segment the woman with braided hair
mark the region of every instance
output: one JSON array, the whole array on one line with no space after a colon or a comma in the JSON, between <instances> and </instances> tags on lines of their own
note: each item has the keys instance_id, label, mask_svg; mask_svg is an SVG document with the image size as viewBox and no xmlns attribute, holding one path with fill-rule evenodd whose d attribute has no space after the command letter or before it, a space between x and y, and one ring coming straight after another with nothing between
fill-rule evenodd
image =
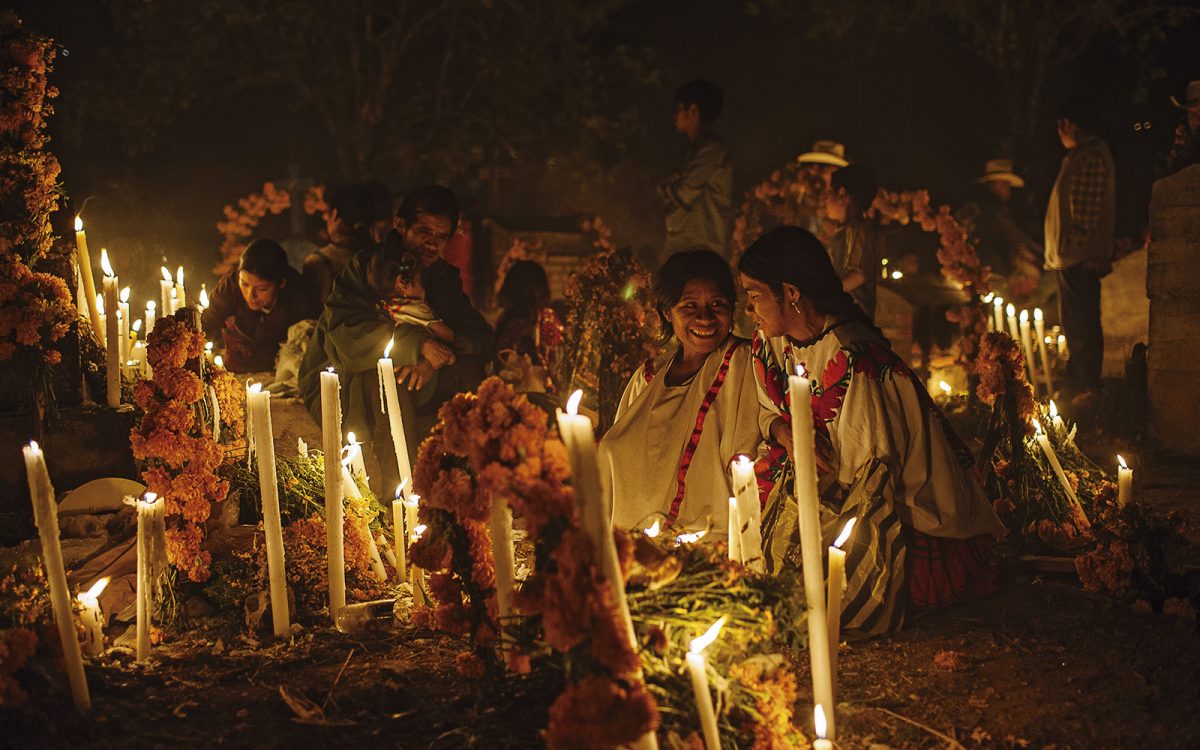
<instances>
[{"instance_id":1,"label":"woman with braided hair","mask_svg":"<svg viewBox=\"0 0 1200 750\"><path fill-rule=\"evenodd\" d=\"M791 453L792 446L787 376L803 365L812 384L811 410L816 439L823 539L827 545L852 517L859 519L847 547L847 590L841 615L844 628L866 634L889 633L902 627L907 615L990 593L995 585L989 557L992 537L1004 530L972 471L972 458L912 371L843 288L824 248L814 236L799 227L783 226L761 236L742 256L737 266L748 297L747 313L757 324L750 351L761 405L761 430L769 439L770 454L758 463L760 488L767 492L763 520L765 555L770 570L799 562Z\"/></svg>"}]
</instances>

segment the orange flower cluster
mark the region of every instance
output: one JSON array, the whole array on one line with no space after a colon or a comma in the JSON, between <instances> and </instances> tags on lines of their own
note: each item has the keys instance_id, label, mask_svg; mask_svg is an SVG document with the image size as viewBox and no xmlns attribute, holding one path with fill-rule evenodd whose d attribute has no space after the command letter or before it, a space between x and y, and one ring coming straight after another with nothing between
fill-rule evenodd
<instances>
[{"instance_id":1,"label":"orange flower cluster","mask_svg":"<svg viewBox=\"0 0 1200 750\"><path fill-rule=\"evenodd\" d=\"M654 699L640 682L623 683L595 675L591 675L571 684L550 708L546 739L549 750L607 750L632 743L658 724L658 711Z\"/></svg>"},{"instance_id":2,"label":"orange flower cluster","mask_svg":"<svg viewBox=\"0 0 1200 750\"><path fill-rule=\"evenodd\" d=\"M317 612L327 605L328 580L326 523L322 515L314 514L306 518L295 521L283 529L283 539L287 564L287 580L295 593L298 607ZM343 529L347 594L350 601L365 601L382 595L382 589L374 576L369 548L368 528L365 516L369 511L367 500L348 500ZM261 546L255 567L258 583L265 585L268 573L265 546Z\"/></svg>"},{"instance_id":3,"label":"orange flower cluster","mask_svg":"<svg viewBox=\"0 0 1200 750\"><path fill-rule=\"evenodd\" d=\"M745 721L738 721L739 728L753 731L754 742L750 750L784 750L790 748L802 749L807 745L793 726L793 709L797 696L796 676L790 669L778 669L768 674L756 665L743 662L733 664L729 670L729 678L738 683L749 693L754 696L754 706L759 718L746 717Z\"/></svg>"},{"instance_id":4,"label":"orange flower cluster","mask_svg":"<svg viewBox=\"0 0 1200 750\"><path fill-rule=\"evenodd\" d=\"M774 171L768 178L747 192L734 221L732 240L735 262L747 247L766 231L781 225L808 226L814 218L823 217L827 190L823 177L792 159L783 169Z\"/></svg>"},{"instance_id":5,"label":"orange flower cluster","mask_svg":"<svg viewBox=\"0 0 1200 750\"><path fill-rule=\"evenodd\" d=\"M244 387L233 374L223 369L213 369L210 384L213 388L219 405L223 440L228 430L234 439L225 441L236 445L241 444L239 439L244 435L245 425L245 416Z\"/></svg>"},{"instance_id":6,"label":"orange flower cluster","mask_svg":"<svg viewBox=\"0 0 1200 750\"><path fill-rule=\"evenodd\" d=\"M59 363L61 355L49 346L63 337L77 314L66 285L58 276L33 271L33 264L51 249L53 239L49 216L57 209L61 193L58 182L60 167L54 156L45 150L47 117L54 112L50 102L58 93L47 81L56 52L50 39L26 32L16 14L8 10L0 13L0 87L6 94L0 98L0 203L5 206L4 222L0 222L0 362L20 357L38 368Z\"/></svg>"},{"instance_id":7,"label":"orange flower cluster","mask_svg":"<svg viewBox=\"0 0 1200 750\"><path fill-rule=\"evenodd\" d=\"M983 337L979 356L976 361L976 372L980 380L976 393L984 403L990 406L1010 392L1016 395L1018 417L1029 432L1031 428L1029 421L1034 409L1034 401L1032 389L1026 378L1024 355L1019 344L1005 332L990 332Z\"/></svg>"},{"instance_id":8,"label":"orange flower cluster","mask_svg":"<svg viewBox=\"0 0 1200 750\"><path fill-rule=\"evenodd\" d=\"M209 579L212 554L202 548L206 537L205 525L228 493L228 482L216 474L225 456L221 445L214 440L209 420L198 418L206 397L205 383L197 373L204 345L204 334L173 316L159 319L148 338L147 359L154 371L152 380L139 382L134 389L134 401L145 413L130 435L133 456L146 465L141 474L148 490L164 498L167 523L166 534L168 560L193 581L201 582ZM232 377L223 371L209 369L219 398L233 401L229 383ZM224 424L231 417L241 418L240 400L229 404L229 416L222 407Z\"/></svg>"},{"instance_id":9,"label":"orange flower cluster","mask_svg":"<svg viewBox=\"0 0 1200 750\"><path fill-rule=\"evenodd\" d=\"M1128 543L1119 538L1098 545L1095 549L1075 558L1075 569L1085 590L1122 597L1130 593L1135 564Z\"/></svg>"},{"instance_id":10,"label":"orange flower cluster","mask_svg":"<svg viewBox=\"0 0 1200 750\"><path fill-rule=\"evenodd\" d=\"M260 221L267 214L277 215L291 207L291 196L287 191L276 187L272 182L265 182L261 192L251 194L237 201L237 206L227 205L223 208L224 220L217 223L216 228L224 237L220 250L222 260L214 269L215 274L222 275L235 265L246 241Z\"/></svg>"}]
</instances>

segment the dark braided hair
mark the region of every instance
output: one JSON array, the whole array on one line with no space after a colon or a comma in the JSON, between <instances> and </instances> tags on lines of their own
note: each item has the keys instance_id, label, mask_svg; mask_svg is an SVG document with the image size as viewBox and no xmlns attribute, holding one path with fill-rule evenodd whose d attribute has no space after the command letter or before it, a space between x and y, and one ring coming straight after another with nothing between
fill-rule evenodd
<instances>
[{"instance_id":1,"label":"dark braided hair","mask_svg":"<svg viewBox=\"0 0 1200 750\"><path fill-rule=\"evenodd\" d=\"M841 320L851 320L861 323L874 332L886 343L886 338L872 320L844 289L824 247L816 237L803 228L785 225L776 228L760 236L743 254L738 263L738 271L767 285L778 299L783 299L783 283L788 283L796 287L801 295L812 304L817 313Z\"/></svg>"}]
</instances>

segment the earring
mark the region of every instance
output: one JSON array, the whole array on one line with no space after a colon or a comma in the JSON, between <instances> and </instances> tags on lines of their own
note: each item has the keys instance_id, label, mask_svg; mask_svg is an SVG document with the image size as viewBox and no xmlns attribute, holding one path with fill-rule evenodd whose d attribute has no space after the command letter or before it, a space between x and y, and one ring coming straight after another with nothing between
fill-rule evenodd
<instances>
[{"instance_id":1,"label":"earring","mask_svg":"<svg viewBox=\"0 0 1200 750\"><path fill-rule=\"evenodd\" d=\"M797 301L792 301L791 304L792 309L796 312L797 315L804 315L798 307Z\"/></svg>"}]
</instances>

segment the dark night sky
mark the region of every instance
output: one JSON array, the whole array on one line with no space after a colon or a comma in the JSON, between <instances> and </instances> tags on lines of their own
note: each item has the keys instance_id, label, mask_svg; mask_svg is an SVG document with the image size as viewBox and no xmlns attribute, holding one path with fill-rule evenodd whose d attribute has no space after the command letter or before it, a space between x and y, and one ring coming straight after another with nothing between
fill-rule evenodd
<instances>
[{"instance_id":1,"label":"dark night sky","mask_svg":"<svg viewBox=\"0 0 1200 750\"><path fill-rule=\"evenodd\" d=\"M600 212L614 226L618 243L657 246L660 218L651 187L671 167L681 148L669 122L674 87L690 77L709 77L726 88L726 111L718 126L734 152L738 194L820 138L842 139L854 159L874 167L884 187L930 187L936 199L953 201L997 146L1002 125L987 68L926 26L878 40L814 41L804 34L801 20L780 21L748 16L740 3L729 0L668 0L632 4L613 20L616 36L652 47L662 77L659 89L631 93L642 119L642 135L634 142L631 162L614 170L606 183L578 184L550 172L508 187L503 212L530 216L572 210ZM110 133L86 126L77 140L61 130L66 117L52 124L53 148L62 162L64 186L76 201L95 196L88 210L89 238L137 260L132 280L147 293L158 252L199 271L215 262L220 239L215 227L222 205L286 173L288 163L297 163L305 175L321 179L334 173L336 164L321 127L280 97L258 92L200 105L175 122L146 154L133 158L122 155ZM1132 95L1140 70L1107 43L1097 44L1074 70L1061 70L1050 94L1051 100L1069 89L1086 89L1103 101L1122 180L1118 198L1126 203L1127 231L1136 234L1156 151L1164 147L1177 116L1166 98L1199 74L1200 23L1172 31L1153 53L1166 76L1148 85L1148 101L1137 105ZM33 29L53 37L70 53L59 58L54 81L62 91L56 106L62 114L70 109L74 90L87 85L97 47L107 41L112 27L103 3L17 2L16 9ZM1035 212L1043 202L1061 154L1049 120L1030 162L1036 166L1027 197ZM1148 134L1133 131L1132 122L1148 120L1160 125ZM410 184L401 174L389 180L397 189Z\"/></svg>"}]
</instances>

